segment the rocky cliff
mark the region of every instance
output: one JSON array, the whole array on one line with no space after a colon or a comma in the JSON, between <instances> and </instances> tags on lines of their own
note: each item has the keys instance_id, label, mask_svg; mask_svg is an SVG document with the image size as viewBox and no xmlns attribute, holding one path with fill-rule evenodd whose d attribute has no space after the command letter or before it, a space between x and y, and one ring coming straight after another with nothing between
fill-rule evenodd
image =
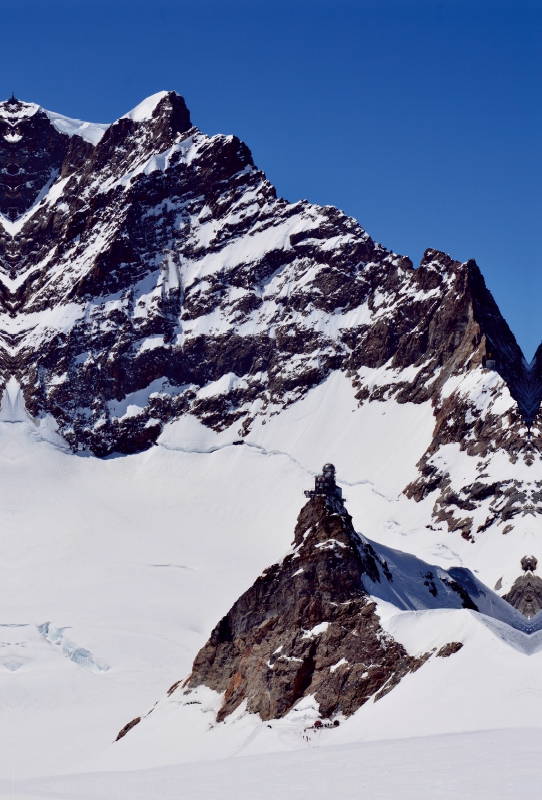
<instances>
[{"instance_id":1,"label":"rocky cliff","mask_svg":"<svg viewBox=\"0 0 542 800\"><path fill-rule=\"evenodd\" d=\"M529 619L534 618L542 609L542 579L538 576L534 575L538 563L536 558L532 556L526 556L521 559L522 575L516 579L509 592L503 595L503 599L520 611L523 615Z\"/></svg>"},{"instance_id":2,"label":"rocky cliff","mask_svg":"<svg viewBox=\"0 0 542 800\"><path fill-rule=\"evenodd\" d=\"M239 600L215 628L207 644L196 657L192 673L186 684L187 689L205 685L225 695L217 717L219 722L246 700L248 711L267 719L283 717L305 696L313 694L323 718L352 714L371 697L391 689L407 673L420 667L425 658L414 658L382 630L375 608L363 586L362 576L367 573L377 580L379 574L374 552L363 544L352 528L351 520L343 506L323 497L314 497L302 509L296 526L294 551L281 562L269 568Z\"/></svg>"}]
</instances>

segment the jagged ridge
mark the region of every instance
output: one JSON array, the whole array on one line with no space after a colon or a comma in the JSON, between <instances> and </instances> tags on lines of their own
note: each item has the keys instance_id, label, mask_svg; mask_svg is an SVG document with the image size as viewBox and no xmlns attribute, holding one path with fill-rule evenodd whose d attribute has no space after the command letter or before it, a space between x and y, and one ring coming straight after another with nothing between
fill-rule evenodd
<instances>
[{"instance_id":1,"label":"jagged ridge","mask_svg":"<svg viewBox=\"0 0 542 800\"><path fill-rule=\"evenodd\" d=\"M540 510L540 494L513 480L475 481L458 492L450 488L450 477L435 464L434 455L453 442L470 456L486 460L499 450L530 465L539 459L540 433L536 415L540 401L538 356L529 368L473 260L462 264L435 250L427 250L419 267L374 242L358 223L334 208L280 200L243 143L233 136L206 136L193 126L184 100L174 92L162 92L110 126L89 126L13 99L0 104L0 156L5 216L0 215L0 368L4 384L13 375L22 387L28 411L36 417L52 415L73 450L90 450L98 456L145 449L158 439L166 423L188 413L218 432L230 428L232 440L248 437L255 425L293 404L337 370L352 382L359 405L371 402L430 403L435 420L433 441L419 464L420 476L405 489L417 501L435 493L433 519L471 538L497 522ZM475 528L471 512L489 495L499 500ZM490 351L497 371L483 369Z\"/></svg>"},{"instance_id":2,"label":"jagged ridge","mask_svg":"<svg viewBox=\"0 0 542 800\"><path fill-rule=\"evenodd\" d=\"M218 430L238 421L240 435L247 435L255 415L293 403L336 368L345 371L357 386L360 402L393 396L400 402L432 401L438 413L441 390L449 376L481 365L489 346L497 351L497 366L530 425L538 397L518 346L472 261L462 265L435 250L427 251L419 268L372 241L360 226L336 209L282 201L253 162L249 149L235 137L206 137L193 127L183 98L166 92L89 140L61 132L40 107L12 100L0 104L0 119L7 133L0 140L5 209L8 219L0 244L0 263L4 381L14 374L23 386L27 407L35 414L52 413L73 448L90 448L100 456L115 450L129 452L150 446L166 421L187 411ZM521 450L520 419L511 419L504 444L513 454ZM135 413L126 414L124 399L150 387ZM383 378L371 387L359 372L386 367ZM52 186L30 214L22 214L38 199L37 186ZM408 380L397 379L397 371L413 367ZM459 415L457 437L466 428Z\"/></svg>"}]
</instances>

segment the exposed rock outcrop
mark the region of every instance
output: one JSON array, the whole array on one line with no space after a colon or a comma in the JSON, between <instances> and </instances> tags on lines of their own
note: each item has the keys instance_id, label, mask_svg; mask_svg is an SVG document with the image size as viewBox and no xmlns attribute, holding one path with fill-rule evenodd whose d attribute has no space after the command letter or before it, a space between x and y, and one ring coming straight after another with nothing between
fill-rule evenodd
<instances>
[{"instance_id":1,"label":"exposed rock outcrop","mask_svg":"<svg viewBox=\"0 0 542 800\"><path fill-rule=\"evenodd\" d=\"M192 126L184 99L172 91L85 140L80 128L61 125L39 107L13 99L0 104L0 174L0 210L6 218L0 240L0 271L4 376L15 375L23 386L27 407L35 413L52 412L72 447L89 448L101 456L114 449L127 452L148 446L170 418L187 411L218 430L238 421L241 434L246 433L255 414L292 403L337 368L346 372L357 387L360 402L394 397L400 402L432 401L436 412L435 444L457 440L481 456L493 447L505 447L515 458L524 445L521 415L514 403L503 428L500 416L473 414L468 398L441 396L448 379L482 367L488 348L496 353L496 366L529 424L535 415L536 391L528 387L522 354L473 261L461 264L436 251L428 249L419 268L375 243L357 223L334 208L282 201L254 163L247 147L233 136L207 137ZM148 389L138 413L125 414L123 401L133 393ZM377 381L364 379L364 370L383 370ZM218 386L200 397L200 387Z\"/></svg>"},{"instance_id":2,"label":"exposed rock outcrop","mask_svg":"<svg viewBox=\"0 0 542 800\"><path fill-rule=\"evenodd\" d=\"M136 717L124 726L119 732L116 737L115 741L119 741L122 738L134 727L141 722L141 717Z\"/></svg>"},{"instance_id":3,"label":"exposed rock outcrop","mask_svg":"<svg viewBox=\"0 0 542 800\"><path fill-rule=\"evenodd\" d=\"M436 655L438 657L448 657L459 651L463 647L463 643L459 642L450 642L440 648Z\"/></svg>"},{"instance_id":4,"label":"exposed rock outcrop","mask_svg":"<svg viewBox=\"0 0 542 800\"><path fill-rule=\"evenodd\" d=\"M363 587L363 574L379 580L378 557L355 533L349 516L340 501L317 495L310 499L300 513L296 527L294 549L281 563L271 566L238 601L216 627L206 645L197 655L185 691L203 684L225 695L217 717L219 722L246 700L248 711L259 714L264 719L279 718L288 713L303 696L314 695L323 718L352 714L372 696L381 697L395 686L404 675L419 668L430 654L415 658L382 630L374 605Z\"/></svg>"},{"instance_id":5,"label":"exposed rock outcrop","mask_svg":"<svg viewBox=\"0 0 542 800\"><path fill-rule=\"evenodd\" d=\"M206 700L203 713L215 712L218 723L237 710L257 714L264 720L279 719L294 711L291 721L295 723L297 704L305 698L305 703L297 711L304 714L309 704L312 716L331 720L339 716L349 717L368 701L377 702L388 693L409 673L415 672L433 656L446 659L464 648L461 641L450 641L427 652L409 653L382 625L376 606L381 600L400 611L439 609L469 610L497 620L529 635L540 629L542 622L531 623L480 581L470 570L457 566L447 570L429 564L411 554L374 543L355 531L335 479L334 465L327 463L315 480L314 490L304 492L309 499L298 516L291 551L279 562L266 569L217 624L205 646L197 653L190 676L173 684L161 704L200 706L208 688L217 693L210 706ZM129 729L126 725L118 735L123 737Z\"/></svg>"}]
</instances>

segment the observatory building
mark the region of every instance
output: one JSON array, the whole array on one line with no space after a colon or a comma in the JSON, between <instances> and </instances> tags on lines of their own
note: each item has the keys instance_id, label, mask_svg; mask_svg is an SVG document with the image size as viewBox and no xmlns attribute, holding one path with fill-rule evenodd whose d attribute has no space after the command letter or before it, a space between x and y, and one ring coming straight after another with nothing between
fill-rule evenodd
<instances>
[{"instance_id":1,"label":"observatory building","mask_svg":"<svg viewBox=\"0 0 542 800\"><path fill-rule=\"evenodd\" d=\"M315 476L315 486L314 490L305 490L304 495L309 498L317 496L323 496L335 498L342 502L343 498L342 493L342 489L336 485L335 478L336 471L334 465L330 463L326 463L323 468L321 474Z\"/></svg>"}]
</instances>

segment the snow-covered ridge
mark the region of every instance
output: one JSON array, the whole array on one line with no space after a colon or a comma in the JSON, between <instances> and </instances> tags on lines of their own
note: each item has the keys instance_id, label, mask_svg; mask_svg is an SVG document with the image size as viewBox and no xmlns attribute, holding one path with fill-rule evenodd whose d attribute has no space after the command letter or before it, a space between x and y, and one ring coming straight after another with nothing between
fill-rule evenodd
<instances>
[{"instance_id":1,"label":"snow-covered ridge","mask_svg":"<svg viewBox=\"0 0 542 800\"><path fill-rule=\"evenodd\" d=\"M44 109L45 114L49 117L54 128L60 132L66 134L70 137L76 135L95 145L101 140L105 132L111 125L107 123L92 123L67 117L63 115Z\"/></svg>"},{"instance_id":2,"label":"snow-covered ridge","mask_svg":"<svg viewBox=\"0 0 542 800\"><path fill-rule=\"evenodd\" d=\"M11 125L16 124L16 120L32 117L39 111L43 111L47 116L56 130L71 137L76 135L96 146L113 123L94 123L68 117L62 114L48 110L35 103L19 103L17 107L9 108L7 115L0 112L1 117L6 115ZM147 98L130 111L118 119L129 119L136 122L143 122L151 119L153 113L160 100L167 96L169 92L161 91ZM8 134L8 141L14 143L20 141L16 134Z\"/></svg>"},{"instance_id":3,"label":"snow-covered ridge","mask_svg":"<svg viewBox=\"0 0 542 800\"><path fill-rule=\"evenodd\" d=\"M447 570L423 561L410 553L392 549L361 536L362 547L368 547L376 556L379 577L375 580L369 574L363 577L364 587L372 597L401 611L422 611L431 609L458 608L465 607L529 636L542 632L542 611L529 620L476 577L473 572L463 567L452 567Z\"/></svg>"},{"instance_id":4,"label":"snow-covered ridge","mask_svg":"<svg viewBox=\"0 0 542 800\"><path fill-rule=\"evenodd\" d=\"M168 91L161 91L148 97L130 111L123 115L120 119L129 119L136 122L140 122L150 120L159 102L168 95Z\"/></svg>"},{"instance_id":5,"label":"snow-covered ridge","mask_svg":"<svg viewBox=\"0 0 542 800\"><path fill-rule=\"evenodd\" d=\"M49 118L55 129L70 136L77 135L94 145L98 144L104 134L114 123L94 123L72 118L46 109L42 109ZM151 95L126 114L122 115L119 119L129 119L135 122L143 122L151 120L153 114L159 102L171 93L162 91ZM34 113L41 107L32 103ZM30 112L23 115L30 116Z\"/></svg>"}]
</instances>

